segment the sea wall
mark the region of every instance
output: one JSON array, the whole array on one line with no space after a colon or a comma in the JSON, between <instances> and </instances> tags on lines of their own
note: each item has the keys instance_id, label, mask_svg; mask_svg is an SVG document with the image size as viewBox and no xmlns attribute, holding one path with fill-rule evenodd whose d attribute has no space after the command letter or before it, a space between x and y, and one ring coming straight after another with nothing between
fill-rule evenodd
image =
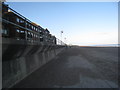
<instances>
[{"instance_id":1,"label":"sea wall","mask_svg":"<svg viewBox=\"0 0 120 90\"><path fill-rule=\"evenodd\" d=\"M7 39L3 38L2 47L2 88L9 88L20 81L24 78L26 77L37 69L41 67L51 60L59 53L66 49L67 47L63 45L52 45L48 44L50 45L39 43L33 43L20 40L22 41L15 40L9 39Z\"/></svg>"}]
</instances>

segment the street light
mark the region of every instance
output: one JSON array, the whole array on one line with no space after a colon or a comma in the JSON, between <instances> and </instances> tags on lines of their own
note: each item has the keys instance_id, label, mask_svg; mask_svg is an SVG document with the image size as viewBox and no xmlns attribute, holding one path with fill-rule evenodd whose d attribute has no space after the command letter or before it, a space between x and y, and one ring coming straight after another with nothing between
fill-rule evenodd
<instances>
[{"instance_id":1,"label":"street light","mask_svg":"<svg viewBox=\"0 0 120 90\"><path fill-rule=\"evenodd\" d=\"M64 43L67 43L66 38L64 38Z\"/></svg>"},{"instance_id":2,"label":"street light","mask_svg":"<svg viewBox=\"0 0 120 90\"><path fill-rule=\"evenodd\" d=\"M62 35L63 31L61 31L61 46L62 44Z\"/></svg>"}]
</instances>

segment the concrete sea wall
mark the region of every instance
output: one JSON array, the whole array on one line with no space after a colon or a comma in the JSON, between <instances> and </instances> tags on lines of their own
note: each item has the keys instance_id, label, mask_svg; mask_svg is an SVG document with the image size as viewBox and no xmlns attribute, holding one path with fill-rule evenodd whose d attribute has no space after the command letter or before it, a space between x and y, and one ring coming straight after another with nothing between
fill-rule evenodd
<instances>
[{"instance_id":1,"label":"concrete sea wall","mask_svg":"<svg viewBox=\"0 0 120 90\"><path fill-rule=\"evenodd\" d=\"M31 43L23 41L20 41L8 39L3 38L2 47L2 88L9 88L26 77L37 69L44 65L51 60L59 53L63 50L67 48L66 46L54 45L49 45L45 44L47 45L40 43Z\"/></svg>"}]
</instances>

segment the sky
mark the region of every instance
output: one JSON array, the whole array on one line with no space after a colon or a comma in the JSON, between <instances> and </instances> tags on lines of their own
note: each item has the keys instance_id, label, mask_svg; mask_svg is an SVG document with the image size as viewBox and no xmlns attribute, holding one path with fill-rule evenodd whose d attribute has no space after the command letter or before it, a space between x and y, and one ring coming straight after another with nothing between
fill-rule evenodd
<instances>
[{"instance_id":1,"label":"sky","mask_svg":"<svg viewBox=\"0 0 120 90\"><path fill-rule=\"evenodd\" d=\"M48 28L48 29L53 36L54 34L57 38L61 39L61 33L59 32L63 31L62 37L62 41L63 41L68 44L77 45L87 45L114 44L118 44L118 3L116 2L7 2L7 3L10 7L29 19L30 20L38 24L44 28ZM65 39L66 37L66 41Z\"/></svg>"}]
</instances>

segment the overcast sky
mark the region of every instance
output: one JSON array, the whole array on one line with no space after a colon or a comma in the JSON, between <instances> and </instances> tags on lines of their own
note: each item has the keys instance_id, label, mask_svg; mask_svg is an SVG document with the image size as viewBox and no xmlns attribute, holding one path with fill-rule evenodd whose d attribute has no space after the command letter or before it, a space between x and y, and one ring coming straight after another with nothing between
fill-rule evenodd
<instances>
[{"instance_id":1,"label":"overcast sky","mask_svg":"<svg viewBox=\"0 0 120 90\"><path fill-rule=\"evenodd\" d=\"M117 44L118 42L118 3L116 2L8 2L9 6L18 12L32 21L40 25L44 28L48 28L49 31L58 38L61 39L60 37L60 33L61 29L63 31L62 40L66 42L69 44L86 45L90 45L109 44ZM64 38L68 39L65 41Z\"/></svg>"}]
</instances>

